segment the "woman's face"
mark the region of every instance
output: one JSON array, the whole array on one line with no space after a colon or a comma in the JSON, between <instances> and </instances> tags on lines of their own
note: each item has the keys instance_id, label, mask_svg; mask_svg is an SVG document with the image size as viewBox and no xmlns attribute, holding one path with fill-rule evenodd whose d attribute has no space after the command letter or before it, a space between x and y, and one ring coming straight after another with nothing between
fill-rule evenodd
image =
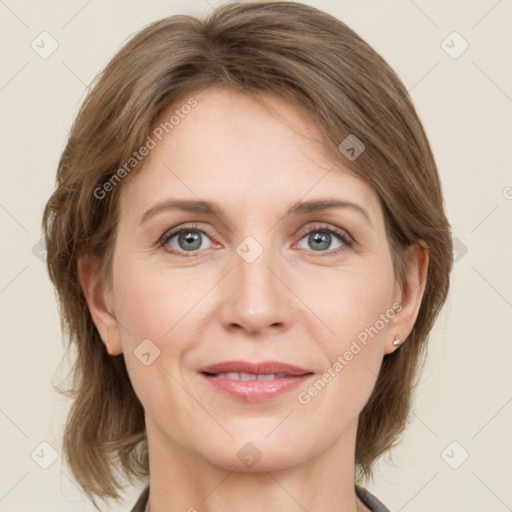
<instances>
[{"instance_id":1,"label":"woman's face","mask_svg":"<svg viewBox=\"0 0 512 512\"><path fill-rule=\"evenodd\" d=\"M354 446L358 415L371 394L384 355L392 351L394 335L408 336L415 314L402 318L402 291L395 281L381 207L376 193L367 184L328 158L304 135L321 139L313 122L286 101L267 96L268 102L286 116L302 134L291 129L250 97L214 88L194 96L198 104L186 115L149 151L140 168L124 185L113 263L113 285L104 296L118 322L95 315L96 325L113 353L123 353L133 387L145 410L148 436L170 451L188 453L227 469L239 471L255 466L257 470L288 467L314 457L337 443ZM239 381L242 376L225 373L242 371L244 367L215 368L208 377L200 370L218 363L235 361L257 364L271 361L299 367L304 375L292 377L289 369L276 367L244 368L268 375L265 380ZM180 200L190 205L209 202L218 212L169 205ZM306 206L328 199L346 205L321 209ZM178 106L174 105L161 119L168 120Z\"/></svg>"}]
</instances>

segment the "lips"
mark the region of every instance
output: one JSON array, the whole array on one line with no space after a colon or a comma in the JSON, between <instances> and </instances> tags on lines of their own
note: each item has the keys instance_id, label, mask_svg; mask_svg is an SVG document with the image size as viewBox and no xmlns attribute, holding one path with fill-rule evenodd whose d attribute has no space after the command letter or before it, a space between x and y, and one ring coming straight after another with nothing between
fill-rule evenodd
<instances>
[{"instance_id":1,"label":"lips","mask_svg":"<svg viewBox=\"0 0 512 512\"><path fill-rule=\"evenodd\" d=\"M227 361L199 368L198 372L202 379L217 391L236 399L246 402L258 402L272 400L301 386L313 376L313 372L300 367L276 361L266 361L259 363L253 363L245 361Z\"/></svg>"},{"instance_id":2,"label":"lips","mask_svg":"<svg viewBox=\"0 0 512 512\"><path fill-rule=\"evenodd\" d=\"M270 375L275 375L276 377L283 377L300 376L312 373L311 371L300 367L276 361L265 361L258 363L254 363L246 361L225 361L200 368L198 371L202 373L211 375L228 374L241 374L257 376Z\"/></svg>"}]
</instances>

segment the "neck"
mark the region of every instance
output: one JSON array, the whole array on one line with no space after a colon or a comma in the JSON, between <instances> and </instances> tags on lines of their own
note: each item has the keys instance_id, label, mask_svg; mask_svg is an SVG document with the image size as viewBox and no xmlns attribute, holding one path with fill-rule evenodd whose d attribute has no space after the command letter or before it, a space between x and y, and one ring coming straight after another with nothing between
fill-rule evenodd
<instances>
[{"instance_id":1,"label":"neck","mask_svg":"<svg viewBox=\"0 0 512 512\"><path fill-rule=\"evenodd\" d=\"M172 512L177 511L200 512L233 512L241 510L248 512L258 512L262 510L275 509L284 512L296 512L306 510L318 512L362 512L368 510L356 496L354 478L354 458L356 423L348 428L334 445L326 443L326 450L308 460L294 460L291 456L285 462L279 457L263 457L251 468L240 472L240 461L233 459L231 468L224 460L216 464L172 441L147 418L148 445L150 466L150 493L146 512ZM259 442L263 454L270 452ZM236 454L238 450L234 447L232 452Z\"/></svg>"}]
</instances>

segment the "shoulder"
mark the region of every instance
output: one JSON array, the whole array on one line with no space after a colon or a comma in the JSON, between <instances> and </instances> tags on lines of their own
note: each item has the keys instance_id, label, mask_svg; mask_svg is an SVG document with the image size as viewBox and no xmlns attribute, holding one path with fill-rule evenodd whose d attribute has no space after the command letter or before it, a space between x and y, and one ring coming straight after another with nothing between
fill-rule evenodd
<instances>
[{"instance_id":1,"label":"shoulder","mask_svg":"<svg viewBox=\"0 0 512 512\"><path fill-rule=\"evenodd\" d=\"M368 491L361 487L356 487L356 494L367 507L369 507L372 512L391 512L384 504ZM147 502L149 494L149 485L147 485L140 495L137 501L133 507L130 512L144 512Z\"/></svg>"},{"instance_id":2,"label":"shoulder","mask_svg":"<svg viewBox=\"0 0 512 512\"><path fill-rule=\"evenodd\" d=\"M373 512L391 512L384 504L368 491L361 487L356 486L356 493L360 500Z\"/></svg>"},{"instance_id":3,"label":"shoulder","mask_svg":"<svg viewBox=\"0 0 512 512\"><path fill-rule=\"evenodd\" d=\"M149 494L149 485L147 485L142 492L139 497L133 508L132 508L130 512L144 512L147 502Z\"/></svg>"}]
</instances>

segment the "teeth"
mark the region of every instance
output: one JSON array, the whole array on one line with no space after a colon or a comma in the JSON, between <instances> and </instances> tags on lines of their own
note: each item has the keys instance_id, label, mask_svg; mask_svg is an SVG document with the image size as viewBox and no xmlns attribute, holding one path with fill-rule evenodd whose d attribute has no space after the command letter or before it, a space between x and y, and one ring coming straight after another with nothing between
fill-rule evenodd
<instances>
[{"instance_id":1,"label":"teeth","mask_svg":"<svg viewBox=\"0 0 512 512\"><path fill-rule=\"evenodd\" d=\"M229 372L225 373L220 373L215 376L218 378L225 378L244 381L263 380L271 380L277 378L285 377L286 375L284 373L272 374L264 374L258 375L241 372Z\"/></svg>"},{"instance_id":2,"label":"teeth","mask_svg":"<svg viewBox=\"0 0 512 512\"><path fill-rule=\"evenodd\" d=\"M271 374L267 375L259 375L257 376L257 380L271 380L275 378L276 378L276 374Z\"/></svg>"},{"instance_id":3,"label":"teeth","mask_svg":"<svg viewBox=\"0 0 512 512\"><path fill-rule=\"evenodd\" d=\"M240 380L240 374L235 372L231 372L227 373L223 373L216 375L219 377L227 378L231 379L235 379Z\"/></svg>"}]
</instances>

